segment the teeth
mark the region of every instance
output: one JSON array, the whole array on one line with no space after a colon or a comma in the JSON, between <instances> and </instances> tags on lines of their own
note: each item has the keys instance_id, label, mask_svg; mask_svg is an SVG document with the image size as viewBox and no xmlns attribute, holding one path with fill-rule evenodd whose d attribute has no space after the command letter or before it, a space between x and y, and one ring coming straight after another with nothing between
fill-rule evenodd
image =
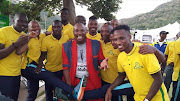
<instances>
[{"instance_id":1,"label":"teeth","mask_svg":"<svg viewBox=\"0 0 180 101\"><path fill-rule=\"evenodd\" d=\"M118 47L118 48L122 48L124 46L121 45L119 46Z\"/></svg>"},{"instance_id":2,"label":"teeth","mask_svg":"<svg viewBox=\"0 0 180 101\"><path fill-rule=\"evenodd\" d=\"M78 36L77 39L81 39L82 37L83 36Z\"/></svg>"}]
</instances>

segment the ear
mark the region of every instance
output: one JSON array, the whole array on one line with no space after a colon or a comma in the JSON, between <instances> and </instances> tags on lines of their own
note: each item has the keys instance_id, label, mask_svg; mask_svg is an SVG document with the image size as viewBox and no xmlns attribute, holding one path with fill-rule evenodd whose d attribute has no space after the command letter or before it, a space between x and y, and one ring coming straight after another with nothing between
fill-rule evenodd
<instances>
[{"instance_id":1,"label":"ear","mask_svg":"<svg viewBox=\"0 0 180 101\"><path fill-rule=\"evenodd\" d=\"M132 36L133 35L129 34L129 38L131 41Z\"/></svg>"}]
</instances>

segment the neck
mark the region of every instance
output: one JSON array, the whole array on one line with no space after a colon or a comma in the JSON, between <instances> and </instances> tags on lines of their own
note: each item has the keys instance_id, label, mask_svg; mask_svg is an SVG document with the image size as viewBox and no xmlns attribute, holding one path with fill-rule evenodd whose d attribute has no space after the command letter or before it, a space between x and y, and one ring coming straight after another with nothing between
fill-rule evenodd
<instances>
[{"instance_id":1,"label":"neck","mask_svg":"<svg viewBox=\"0 0 180 101\"><path fill-rule=\"evenodd\" d=\"M97 32L93 33L95 32L89 32L89 34L93 36L97 34Z\"/></svg>"},{"instance_id":2,"label":"neck","mask_svg":"<svg viewBox=\"0 0 180 101\"><path fill-rule=\"evenodd\" d=\"M164 39L160 39L159 41L162 42L166 39L162 40Z\"/></svg>"},{"instance_id":3,"label":"neck","mask_svg":"<svg viewBox=\"0 0 180 101\"><path fill-rule=\"evenodd\" d=\"M64 26L68 24L68 21L62 21L62 23Z\"/></svg>"},{"instance_id":4,"label":"neck","mask_svg":"<svg viewBox=\"0 0 180 101\"><path fill-rule=\"evenodd\" d=\"M105 44L111 41L109 40L111 39L106 39L108 40L104 40L104 42Z\"/></svg>"},{"instance_id":5,"label":"neck","mask_svg":"<svg viewBox=\"0 0 180 101\"><path fill-rule=\"evenodd\" d=\"M22 31L19 31L13 24L13 27L16 31L20 33Z\"/></svg>"},{"instance_id":6,"label":"neck","mask_svg":"<svg viewBox=\"0 0 180 101\"><path fill-rule=\"evenodd\" d=\"M76 39L76 43L79 45L84 44L86 42L86 38L83 42L78 42Z\"/></svg>"},{"instance_id":7,"label":"neck","mask_svg":"<svg viewBox=\"0 0 180 101\"><path fill-rule=\"evenodd\" d=\"M61 38L61 34L57 35L54 35L53 33L53 37L54 37L58 40Z\"/></svg>"},{"instance_id":8,"label":"neck","mask_svg":"<svg viewBox=\"0 0 180 101\"><path fill-rule=\"evenodd\" d=\"M125 51L127 54L131 52L134 46L135 45L131 42L129 45L129 46Z\"/></svg>"}]
</instances>

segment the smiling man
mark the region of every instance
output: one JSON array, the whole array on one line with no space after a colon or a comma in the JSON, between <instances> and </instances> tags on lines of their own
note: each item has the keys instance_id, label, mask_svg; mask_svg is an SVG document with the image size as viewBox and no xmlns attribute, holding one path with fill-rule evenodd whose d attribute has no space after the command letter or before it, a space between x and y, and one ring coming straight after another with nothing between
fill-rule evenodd
<instances>
[{"instance_id":1,"label":"smiling man","mask_svg":"<svg viewBox=\"0 0 180 101\"><path fill-rule=\"evenodd\" d=\"M111 91L117 86L123 82L127 75L130 82L133 87L135 92L134 99L137 101L169 101L169 98L167 94L167 91L164 85L161 74L161 69L158 61L155 55L153 54L147 54L143 55L138 52L139 51L139 47L135 44L132 43L131 40L130 28L126 25L120 25L113 29L115 43L116 43L118 48L121 53L119 54L117 62L119 75L109 88L106 93L106 101L110 101L112 96Z\"/></svg>"},{"instance_id":2,"label":"smiling man","mask_svg":"<svg viewBox=\"0 0 180 101\"><path fill-rule=\"evenodd\" d=\"M100 41L101 39L101 34L99 33L97 33L98 24L97 19L95 16L91 16L89 19L88 25L89 33L86 34L86 37L93 40L97 40Z\"/></svg>"},{"instance_id":3,"label":"smiling man","mask_svg":"<svg viewBox=\"0 0 180 101\"><path fill-rule=\"evenodd\" d=\"M84 76L86 76L88 81L87 80L87 85L85 89L85 91L87 90L91 90L96 89L101 87L101 79L99 76L100 70L99 72L98 64L100 64L104 58L101 47L100 42L96 40L93 40L86 38L86 30L85 26L81 23L77 23L74 27L74 33L75 39L72 41L68 42L64 44L63 45L62 55L63 55L63 71L66 83L70 85L76 86L80 81L80 79ZM100 101L103 99L97 99L93 101Z\"/></svg>"}]
</instances>

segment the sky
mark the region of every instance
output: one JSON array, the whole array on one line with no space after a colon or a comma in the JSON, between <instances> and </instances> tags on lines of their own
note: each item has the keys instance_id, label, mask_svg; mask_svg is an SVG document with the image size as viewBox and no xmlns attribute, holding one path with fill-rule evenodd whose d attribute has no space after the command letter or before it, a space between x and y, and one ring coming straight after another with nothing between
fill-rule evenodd
<instances>
[{"instance_id":1,"label":"sky","mask_svg":"<svg viewBox=\"0 0 180 101\"><path fill-rule=\"evenodd\" d=\"M115 15L117 19L128 18L132 17L136 15L149 12L155 9L158 5L171 1L172 0L123 0L123 3L120 4L121 9L117 10L119 11L113 14ZM88 21L88 19L89 17L93 15L92 12L88 11L87 8L88 7L82 6L83 7L76 5L75 8L76 6L75 11L76 9L76 15L81 15L85 16ZM98 19L99 24L100 23L104 23L106 21L103 19Z\"/></svg>"}]
</instances>

